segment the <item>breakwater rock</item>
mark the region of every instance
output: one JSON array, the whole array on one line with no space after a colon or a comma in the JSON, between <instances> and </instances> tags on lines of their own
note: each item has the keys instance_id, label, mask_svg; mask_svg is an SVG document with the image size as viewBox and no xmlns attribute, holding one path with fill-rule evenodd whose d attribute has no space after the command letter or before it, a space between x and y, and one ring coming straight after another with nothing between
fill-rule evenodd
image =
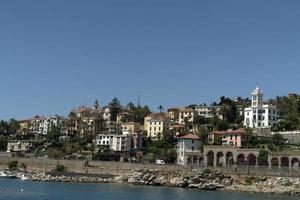
<instances>
[{"instance_id":1,"label":"breakwater rock","mask_svg":"<svg viewBox=\"0 0 300 200\"><path fill-rule=\"evenodd\" d=\"M138 170L133 170L129 173L125 175L115 176L108 176L96 177L80 175L63 175L47 174L49 175L30 173L29 178L33 181L56 182L66 182L89 183L122 183L138 185L166 186L173 187L196 188L207 190L216 190L224 188L231 185L233 181L231 177L219 172L206 170L205 172L180 172L164 173L157 170L150 170L136 169Z\"/></svg>"},{"instance_id":2,"label":"breakwater rock","mask_svg":"<svg viewBox=\"0 0 300 200\"><path fill-rule=\"evenodd\" d=\"M205 190L216 190L227 187L232 184L232 178L220 172L206 170L205 172L183 172L163 173L159 171L155 170L135 170L129 174L122 177L122 179L126 181L130 184L144 185L165 186L174 187L197 188Z\"/></svg>"},{"instance_id":3,"label":"breakwater rock","mask_svg":"<svg viewBox=\"0 0 300 200\"><path fill-rule=\"evenodd\" d=\"M235 180L233 184L225 188L223 188L224 191L245 192L255 193L268 194L275 194L293 196L300 196L300 180L299 178L287 177L237 177L239 178L235 178Z\"/></svg>"}]
</instances>

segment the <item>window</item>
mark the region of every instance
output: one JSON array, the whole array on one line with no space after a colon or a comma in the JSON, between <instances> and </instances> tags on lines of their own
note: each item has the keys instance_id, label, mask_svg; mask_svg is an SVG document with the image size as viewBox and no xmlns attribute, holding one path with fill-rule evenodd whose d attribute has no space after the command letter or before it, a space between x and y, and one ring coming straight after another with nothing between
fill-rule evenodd
<instances>
[{"instance_id":1,"label":"window","mask_svg":"<svg viewBox=\"0 0 300 200\"><path fill-rule=\"evenodd\" d=\"M232 135L230 135L230 140L232 140Z\"/></svg>"},{"instance_id":2,"label":"window","mask_svg":"<svg viewBox=\"0 0 300 200\"><path fill-rule=\"evenodd\" d=\"M194 151L194 147L192 147L192 151Z\"/></svg>"},{"instance_id":3,"label":"window","mask_svg":"<svg viewBox=\"0 0 300 200\"><path fill-rule=\"evenodd\" d=\"M194 140L192 140L192 144L194 144Z\"/></svg>"},{"instance_id":4,"label":"window","mask_svg":"<svg viewBox=\"0 0 300 200\"><path fill-rule=\"evenodd\" d=\"M237 135L235 135L235 140L237 140Z\"/></svg>"}]
</instances>

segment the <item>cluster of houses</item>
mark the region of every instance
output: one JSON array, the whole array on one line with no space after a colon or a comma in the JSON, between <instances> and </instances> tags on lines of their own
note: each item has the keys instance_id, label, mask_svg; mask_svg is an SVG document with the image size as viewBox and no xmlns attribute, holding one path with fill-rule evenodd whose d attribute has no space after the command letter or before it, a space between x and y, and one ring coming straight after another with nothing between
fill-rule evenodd
<instances>
[{"instance_id":1,"label":"cluster of houses","mask_svg":"<svg viewBox=\"0 0 300 200\"><path fill-rule=\"evenodd\" d=\"M61 128L61 139L67 139L71 137L75 134L83 135L87 133L95 133L96 126L101 126L99 123L105 123L106 131L97 134L94 140L94 144L98 147L104 146L115 152L137 152L142 148L144 136L154 141L161 139L166 131L171 132L178 139L177 148L177 165L183 165L194 164L205 165L209 164L207 155L203 155L201 147L203 143L201 138L196 134L197 128L193 123L196 116L201 116L205 118L210 118L216 116L222 120L220 112L221 106L215 105L199 105L194 107L170 108L166 112L152 113L148 115L144 118L144 124L125 120L129 114L129 110L125 109L118 113L115 121L111 121L111 109L107 106L102 108L97 104L92 108L84 106L72 110L72 116L65 117L59 116L36 116L31 119L19 121L21 134L47 135L53 126ZM256 131L255 137L271 137L270 127L274 125L279 119L279 113L276 107L272 105L265 104L263 100L263 92L258 86L251 92L251 106L246 108L241 107L237 107L239 115L244 116L244 127L251 128ZM210 132L208 136L208 143L212 145L217 145L228 148L241 148L251 139L249 134L247 134L243 128L238 130L218 131ZM28 150L30 145L23 145L14 141L9 141L7 152ZM99 120L100 115L101 122Z\"/></svg>"}]
</instances>

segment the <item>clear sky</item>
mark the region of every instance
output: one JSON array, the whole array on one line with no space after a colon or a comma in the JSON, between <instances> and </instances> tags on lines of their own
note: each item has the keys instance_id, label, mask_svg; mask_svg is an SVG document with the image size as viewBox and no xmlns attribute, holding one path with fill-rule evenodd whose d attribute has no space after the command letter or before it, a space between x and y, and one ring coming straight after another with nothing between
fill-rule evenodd
<instances>
[{"instance_id":1,"label":"clear sky","mask_svg":"<svg viewBox=\"0 0 300 200\"><path fill-rule=\"evenodd\" d=\"M233 98L237 96L248 97L258 81L267 98L284 95L290 92L300 93L300 1L253 0L249 1L215 0L125 0L0 0L0 119L8 119L13 117L18 119L27 118L37 114L59 114L66 115L72 108L83 104L92 105L95 98L99 99L101 105L107 104L115 95L125 104L132 100L135 104L140 93L142 104L148 104L155 111L159 104L165 107L178 106L194 103L210 103L217 100L223 95Z\"/></svg>"}]
</instances>

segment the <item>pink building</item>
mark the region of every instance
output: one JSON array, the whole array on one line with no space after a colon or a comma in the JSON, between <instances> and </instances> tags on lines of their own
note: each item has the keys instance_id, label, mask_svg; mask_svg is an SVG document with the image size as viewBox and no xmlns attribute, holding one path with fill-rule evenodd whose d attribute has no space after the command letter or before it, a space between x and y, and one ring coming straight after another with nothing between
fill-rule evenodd
<instances>
[{"instance_id":1,"label":"pink building","mask_svg":"<svg viewBox=\"0 0 300 200\"><path fill-rule=\"evenodd\" d=\"M243 129L237 129L239 130L227 131L216 131L209 133L208 140L209 143L212 144L217 144L224 146L228 146L241 147L245 145L251 138L251 135L247 134Z\"/></svg>"}]
</instances>

